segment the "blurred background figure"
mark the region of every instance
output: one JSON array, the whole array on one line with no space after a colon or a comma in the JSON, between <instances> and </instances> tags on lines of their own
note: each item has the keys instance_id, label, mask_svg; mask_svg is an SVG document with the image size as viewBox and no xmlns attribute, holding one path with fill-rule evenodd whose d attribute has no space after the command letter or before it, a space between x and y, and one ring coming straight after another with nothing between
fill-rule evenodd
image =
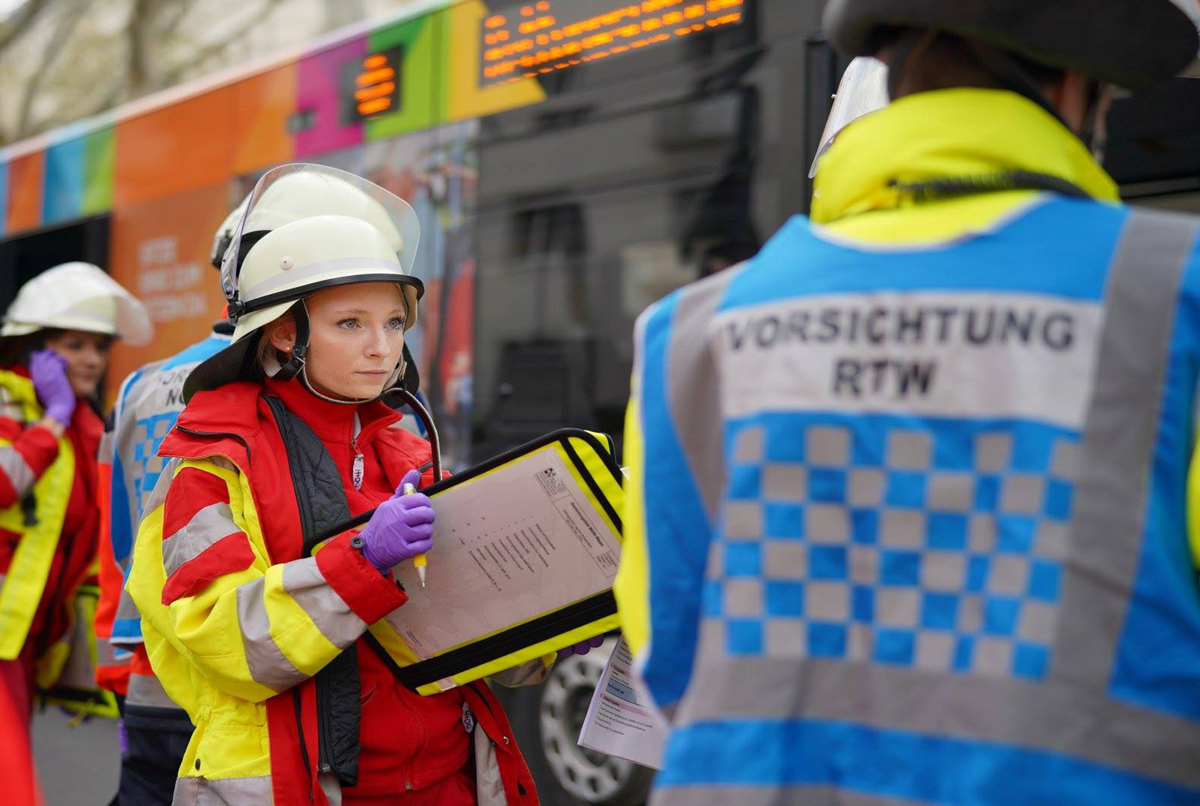
<instances>
[{"instance_id":1,"label":"blurred background figure","mask_svg":"<svg viewBox=\"0 0 1200 806\"><path fill-rule=\"evenodd\" d=\"M61 705L81 716L117 716L115 698L95 685L93 660L97 651L92 623L98 595L96 566L99 519L95 506L98 484L96 458L103 425L95 409L112 342L120 337L138 345L149 341L153 329L142 304L95 265L76 262L53 267L24 285L6 312L0 338L0 466L0 526L5 540L0 548L0 675L26 732L35 698Z\"/></svg>"}]
</instances>

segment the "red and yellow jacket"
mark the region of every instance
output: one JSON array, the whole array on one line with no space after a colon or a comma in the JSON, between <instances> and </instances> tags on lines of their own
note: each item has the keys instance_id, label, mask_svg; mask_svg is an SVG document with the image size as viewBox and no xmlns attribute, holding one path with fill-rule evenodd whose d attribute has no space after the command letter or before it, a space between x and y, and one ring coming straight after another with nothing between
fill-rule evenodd
<instances>
[{"instance_id":1,"label":"red and yellow jacket","mask_svg":"<svg viewBox=\"0 0 1200 806\"><path fill-rule=\"evenodd\" d=\"M86 714L117 716L115 698L95 686L96 644L91 622L99 592L95 578L98 520L94 505L97 476L95 458L103 424L87 405L78 405L71 424L60 438L34 424L44 415L32 383L22 367L0 370L0 660L23 659L44 699Z\"/></svg>"},{"instance_id":2,"label":"red and yellow jacket","mask_svg":"<svg viewBox=\"0 0 1200 806\"><path fill-rule=\"evenodd\" d=\"M350 533L330 539L311 556L302 556L302 528L284 443L259 384L240 382L196 395L159 451L175 460L151 498L135 546L133 570L127 586L142 615L145 644L156 673L169 696L186 709L197 727L182 766L176 804L198 802L206 789L232 802L292 804L339 802L340 784L321 769L324 752L314 676L344 651L356 652L361 677L361 716L358 784L346 795L398 795L414 789L424 803L440 803L439 788L460 788L474 768L481 804L536 804L534 785L499 704L484 684L419 698L398 683L362 637L368 628L400 666L415 661L398 636L407 596L390 575L384 577L352 546ZM429 464L429 443L395 426L400 416L380 403L351 407L322 402L295 383L267 382L266 391L302 417L338 465L352 513L359 514L388 498L407 470ZM351 484L351 461L356 451L365 457L361 491ZM355 438L355 412L362 427Z\"/></svg>"}]
</instances>

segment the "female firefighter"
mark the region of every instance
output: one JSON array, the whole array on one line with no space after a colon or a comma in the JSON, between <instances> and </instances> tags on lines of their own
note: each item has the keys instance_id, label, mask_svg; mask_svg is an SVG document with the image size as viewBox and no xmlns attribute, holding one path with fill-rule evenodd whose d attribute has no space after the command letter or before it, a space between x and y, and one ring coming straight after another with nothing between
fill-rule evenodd
<instances>
[{"instance_id":1,"label":"female firefighter","mask_svg":"<svg viewBox=\"0 0 1200 806\"><path fill-rule=\"evenodd\" d=\"M84 715L117 716L114 698L96 686L93 671L95 648L92 619L98 592L95 576L99 523L97 500L97 453L103 425L91 404L105 372L114 338L144 345L153 331L145 307L97 266L76 261L51 268L26 283L6 312L0 334L0 677L27 730L35 695Z\"/></svg>"},{"instance_id":2,"label":"female firefighter","mask_svg":"<svg viewBox=\"0 0 1200 806\"><path fill-rule=\"evenodd\" d=\"M237 323L231 346L195 368L184 390L190 401L159 452L173 461L146 507L128 588L142 615L146 646L161 683L197 724L176 785L175 804L536 804L534 785L499 704L482 683L422 698L400 685L392 670L406 658L397 637L407 597L390 570L432 547L434 512L426 495L403 490L432 482L430 443L395 424L401 417L379 397L404 383L404 333L415 323L423 287L409 272L419 230L405 202L357 177L317 166L282 166L262 177L227 255L222 277ZM358 183L361 203L345 203L339 215L318 215L286 222L273 213L289 201L276 191L301 174L308 185ZM367 526L322 541L322 533L377 506ZM519 683L541 679L545 664L514 671Z\"/></svg>"}]
</instances>

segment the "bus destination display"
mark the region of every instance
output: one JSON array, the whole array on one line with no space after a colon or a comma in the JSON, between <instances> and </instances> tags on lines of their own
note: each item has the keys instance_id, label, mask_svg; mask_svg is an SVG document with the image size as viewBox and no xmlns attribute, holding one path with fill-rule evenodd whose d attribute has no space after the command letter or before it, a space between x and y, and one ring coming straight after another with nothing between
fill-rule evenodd
<instances>
[{"instance_id":1,"label":"bus destination display","mask_svg":"<svg viewBox=\"0 0 1200 806\"><path fill-rule=\"evenodd\" d=\"M348 61L342 65L340 94L341 106L341 124L346 125L375 118L384 114L399 111L401 102L403 47L399 45L391 48Z\"/></svg>"},{"instance_id":2,"label":"bus destination display","mask_svg":"<svg viewBox=\"0 0 1200 806\"><path fill-rule=\"evenodd\" d=\"M483 20L482 27L481 84L486 87L537 76L653 46L706 31L738 24L743 21L747 0L645 0L633 3L614 0L531 0L525 3L508 5Z\"/></svg>"}]
</instances>

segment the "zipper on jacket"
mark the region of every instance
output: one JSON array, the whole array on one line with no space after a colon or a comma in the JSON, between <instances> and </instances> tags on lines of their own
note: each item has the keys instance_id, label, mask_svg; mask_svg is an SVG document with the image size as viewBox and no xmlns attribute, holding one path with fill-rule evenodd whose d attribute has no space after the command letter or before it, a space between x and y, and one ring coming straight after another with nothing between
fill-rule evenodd
<instances>
[{"instance_id":1,"label":"zipper on jacket","mask_svg":"<svg viewBox=\"0 0 1200 806\"><path fill-rule=\"evenodd\" d=\"M309 787L309 802L315 801L315 794L311 764L305 739L302 714L302 699L299 685L291 689L302 761L307 772Z\"/></svg>"},{"instance_id":2,"label":"zipper on jacket","mask_svg":"<svg viewBox=\"0 0 1200 806\"><path fill-rule=\"evenodd\" d=\"M329 713L329 696L327 687L315 681L317 700L318 737L319 750L318 763L318 771L322 773L328 773L332 771L332 766L330 761L331 755L328 733L328 725L323 717Z\"/></svg>"},{"instance_id":3,"label":"zipper on jacket","mask_svg":"<svg viewBox=\"0 0 1200 806\"><path fill-rule=\"evenodd\" d=\"M419 716L416 711L407 701L402 693L398 701L410 714L419 734L419 738L415 750L412 755L413 761L409 766L406 776L405 786L407 791L413 790L411 769L415 764L417 759L423 751L428 742L428 731L424 722Z\"/></svg>"}]
</instances>

